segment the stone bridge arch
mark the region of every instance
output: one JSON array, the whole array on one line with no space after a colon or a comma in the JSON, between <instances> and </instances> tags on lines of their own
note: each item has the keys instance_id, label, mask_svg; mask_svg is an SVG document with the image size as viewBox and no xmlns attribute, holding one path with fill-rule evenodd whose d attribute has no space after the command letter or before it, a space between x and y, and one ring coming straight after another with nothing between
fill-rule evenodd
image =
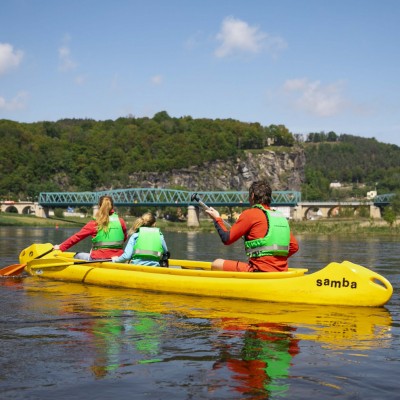
<instances>
[{"instance_id":1,"label":"stone bridge arch","mask_svg":"<svg viewBox=\"0 0 400 400\"><path fill-rule=\"evenodd\" d=\"M27 215L32 214L37 214L37 212L38 204L36 203L25 201L17 202L7 201L1 203L1 211L3 212L10 213L14 213Z\"/></svg>"},{"instance_id":2,"label":"stone bridge arch","mask_svg":"<svg viewBox=\"0 0 400 400\"><path fill-rule=\"evenodd\" d=\"M340 211L346 212L352 215L357 215L364 206L368 213L370 218L377 219L381 218L381 212L379 208L375 206L372 202L368 203L354 202L336 203L338 202L300 202L293 209L293 219L298 220L303 220L323 218L330 218L339 215Z\"/></svg>"},{"instance_id":3,"label":"stone bridge arch","mask_svg":"<svg viewBox=\"0 0 400 400\"><path fill-rule=\"evenodd\" d=\"M326 218L330 218L339 215L340 211L340 207L337 205L326 207L328 206L312 205L314 206L309 206L304 208L304 210L303 219L307 219L305 220L311 219Z\"/></svg>"},{"instance_id":4,"label":"stone bridge arch","mask_svg":"<svg viewBox=\"0 0 400 400\"><path fill-rule=\"evenodd\" d=\"M9 205L11 206L7 206L1 211L8 213L17 213L17 214L19 213L18 208L13 205Z\"/></svg>"}]
</instances>

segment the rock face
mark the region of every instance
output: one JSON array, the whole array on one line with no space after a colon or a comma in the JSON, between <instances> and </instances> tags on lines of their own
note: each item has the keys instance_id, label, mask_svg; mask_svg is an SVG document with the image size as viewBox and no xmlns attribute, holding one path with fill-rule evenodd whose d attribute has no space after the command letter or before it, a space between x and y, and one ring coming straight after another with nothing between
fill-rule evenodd
<instances>
[{"instance_id":1,"label":"rock face","mask_svg":"<svg viewBox=\"0 0 400 400\"><path fill-rule=\"evenodd\" d=\"M260 153L245 152L242 157L223 162L217 161L206 163L200 166L195 166L184 169L165 172L147 172L132 174L130 178L131 187L168 188L180 188L184 190L205 191L242 191L247 190L253 181L264 179L269 180L273 190L291 190L300 191L301 185L304 181L305 154L302 149L295 149L289 153L277 152L266 150Z\"/></svg>"}]
</instances>

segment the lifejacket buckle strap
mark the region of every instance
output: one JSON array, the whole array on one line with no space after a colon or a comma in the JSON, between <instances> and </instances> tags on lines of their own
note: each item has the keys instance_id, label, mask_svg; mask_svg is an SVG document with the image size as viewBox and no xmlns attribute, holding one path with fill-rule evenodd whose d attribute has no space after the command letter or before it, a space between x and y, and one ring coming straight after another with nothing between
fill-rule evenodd
<instances>
[{"instance_id":1,"label":"lifejacket buckle strap","mask_svg":"<svg viewBox=\"0 0 400 400\"><path fill-rule=\"evenodd\" d=\"M252 252L267 251L278 250L282 251L289 250L289 246L280 246L276 244L274 244L270 246L260 246L255 248L249 249Z\"/></svg>"},{"instance_id":2,"label":"lifejacket buckle strap","mask_svg":"<svg viewBox=\"0 0 400 400\"><path fill-rule=\"evenodd\" d=\"M267 246L260 246L256 248L248 249L247 249L246 253L249 258L250 256L250 258L259 256L261 252L273 252L271 251L278 252L289 252L289 246L281 246L274 244L275 245Z\"/></svg>"},{"instance_id":3,"label":"lifejacket buckle strap","mask_svg":"<svg viewBox=\"0 0 400 400\"><path fill-rule=\"evenodd\" d=\"M163 253L149 250L137 249L134 251L134 255L151 255L160 257L164 254Z\"/></svg>"}]
</instances>

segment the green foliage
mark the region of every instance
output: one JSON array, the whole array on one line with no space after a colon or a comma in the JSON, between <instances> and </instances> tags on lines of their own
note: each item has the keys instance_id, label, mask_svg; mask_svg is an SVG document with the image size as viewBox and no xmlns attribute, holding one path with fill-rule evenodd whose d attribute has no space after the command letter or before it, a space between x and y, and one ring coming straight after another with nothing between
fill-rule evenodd
<instances>
[{"instance_id":1,"label":"green foliage","mask_svg":"<svg viewBox=\"0 0 400 400\"><path fill-rule=\"evenodd\" d=\"M339 217L345 217L350 218L354 216L354 210L350 207L341 207L339 213Z\"/></svg>"},{"instance_id":2,"label":"green foliage","mask_svg":"<svg viewBox=\"0 0 400 400\"><path fill-rule=\"evenodd\" d=\"M388 206L384 208L383 214L382 216L385 221L391 226L393 226L393 225L396 220L396 214L391 206Z\"/></svg>"},{"instance_id":3,"label":"green foliage","mask_svg":"<svg viewBox=\"0 0 400 400\"><path fill-rule=\"evenodd\" d=\"M129 183L129 176L135 172L156 171L166 171L185 168L215 160L226 160L238 156L243 150L254 149L262 150L266 146L268 139L274 137L278 143L289 147L295 142L289 131L283 126L278 126L275 133L257 123L245 123L229 119L225 120L195 119L189 116L178 118L171 118L166 111L161 111L152 118L120 118L116 120L97 121L89 119L63 119L56 122L47 121L29 124L24 124L6 120L0 120L0 168L2 172L0 179L0 197L29 198L35 200L41 191L93 191L99 188L112 188L127 187Z\"/></svg>"},{"instance_id":4,"label":"green foliage","mask_svg":"<svg viewBox=\"0 0 400 400\"><path fill-rule=\"evenodd\" d=\"M361 206L358 210L358 216L362 218L368 218L370 215L369 207L365 206Z\"/></svg>"},{"instance_id":5,"label":"green foliage","mask_svg":"<svg viewBox=\"0 0 400 400\"><path fill-rule=\"evenodd\" d=\"M400 191L396 191L395 196L391 198L390 204L394 213L395 213L397 217L397 215L400 215Z\"/></svg>"},{"instance_id":6,"label":"green foliage","mask_svg":"<svg viewBox=\"0 0 400 400\"><path fill-rule=\"evenodd\" d=\"M315 169L307 165L306 164L305 172L306 180L306 184L302 186L302 191L303 199L311 201L318 200L329 200L329 187L330 181L324 176L322 172Z\"/></svg>"},{"instance_id":7,"label":"green foliage","mask_svg":"<svg viewBox=\"0 0 400 400\"><path fill-rule=\"evenodd\" d=\"M358 199L365 197L366 192L377 188L379 194L400 192L400 150L398 146L380 143L375 139L368 139L344 134L338 135L334 132L309 133L306 137L291 134L284 125L272 125L264 127L257 123L246 123L231 119L194 119L189 116L178 118L170 117L166 111L160 111L151 118L119 118L115 120L96 121L91 119L63 119L55 122L19 123L8 120L0 120L0 198L37 200L38 193L45 191L93 191L106 188L120 188L129 187L131 174L137 173L178 170L216 160L222 161L238 157L244 150L256 153L263 152L268 145L273 150L286 153L296 143L304 147L306 159L305 180L301 188L303 200L313 201ZM330 183L336 181L347 185L346 189L330 189ZM398 206L393 203L393 210L400 215L400 199Z\"/></svg>"},{"instance_id":8,"label":"green foliage","mask_svg":"<svg viewBox=\"0 0 400 400\"><path fill-rule=\"evenodd\" d=\"M64 216L64 210L61 208L55 208L54 211L54 216L58 218L63 218Z\"/></svg>"},{"instance_id":9,"label":"green foliage","mask_svg":"<svg viewBox=\"0 0 400 400\"><path fill-rule=\"evenodd\" d=\"M326 134L325 132L318 132L316 133L314 132L308 133L306 141L309 142L317 143L322 142L335 142L338 140L338 136L335 132L331 131L330 132Z\"/></svg>"},{"instance_id":10,"label":"green foliage","mask_svg":"<svg viewBox=\"0 0 400 400\"><path fill-rule=\"evenodd\" d=\"M271 125L266 129L268 136L274 140L274 144L278 146L290 146L294 145L295 141L294 137L284 125Z\"/></svg>"},{"instance_id":11,"label":"green foliage","mask_svg":"<svg viewBox=\"0 0 400 400\"><path fill-rule=\"evenodd\" d=\"M380 194L396 192L400 187L400 147L377 142L376 139L368 139L345 134L338 136L332 132L328 134L320 133L309 134L304 146L306 157L306 180L304 186L307 190L302 189L303 199L318 200L332 199L336 200L365 197L366 192L377 189ZM347 185L349 189L329 189L329 182L340 182ZM303 197L309 192L313 197Z\"/></svg>"}]
</instances>

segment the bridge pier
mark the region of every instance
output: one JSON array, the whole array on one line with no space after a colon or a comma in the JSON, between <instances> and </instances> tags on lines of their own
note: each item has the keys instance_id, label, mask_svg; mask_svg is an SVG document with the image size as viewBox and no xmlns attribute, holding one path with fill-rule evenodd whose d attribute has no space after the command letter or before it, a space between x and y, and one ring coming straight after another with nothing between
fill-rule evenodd
<instances>
[{"instance_id":1,"label":"bridge pier","mask_svg":"<svg viewBox=\"0 0 400 400\"><path fill-rule=\"evenodd\" d=\"M373 204L371 204L370 207L370 218L375 219L380 219L381 217L381 212L380 208L376 206Z\"/></svg>"},{"instance_id":2,"label":"bridge pier","mask_svg":"<svg viewBox=\"0 0 400 400\"><path fill-rule=\"evenodd\" d=\"M190 227L199 227L199 208L194 206L190 206L192 205L188 206L187 222L187 226Z\"/></svg>"},{"instance_id":3,"label":"bridge pier","mask_svg":"<svg viewBox=\"0 0 400 400\"><path fill-rule=\"evenodd\" d=\"M48 218L50 213L50 209L49 207L45 207L38 205L36 202L35 204L35 214L37 217L44 218ZM36 205L37 204L37 207Z\"/></svg>"},{"instance_id":4,"label":"bridge pier","mask_svg":"<svg viewBox=\"0 0 400 400\"><path fill-rule=\"evenodd\" d=\"M301 221L303 218L303 207L299 204L297 204L293 209L292 217L294 221Z\"/></svg>"},{"instance_id":5,"label":"bridge pier","mask_svg":"<svg viewBox=\"0 0 400 400\"><path fill-rule=\"evenodd\" d=\"M93 218L95 218L97 213L99 209L99 207L97 204L93 206L92 209L93 210L92 214Z\"/></svg>"}]
</instances>

